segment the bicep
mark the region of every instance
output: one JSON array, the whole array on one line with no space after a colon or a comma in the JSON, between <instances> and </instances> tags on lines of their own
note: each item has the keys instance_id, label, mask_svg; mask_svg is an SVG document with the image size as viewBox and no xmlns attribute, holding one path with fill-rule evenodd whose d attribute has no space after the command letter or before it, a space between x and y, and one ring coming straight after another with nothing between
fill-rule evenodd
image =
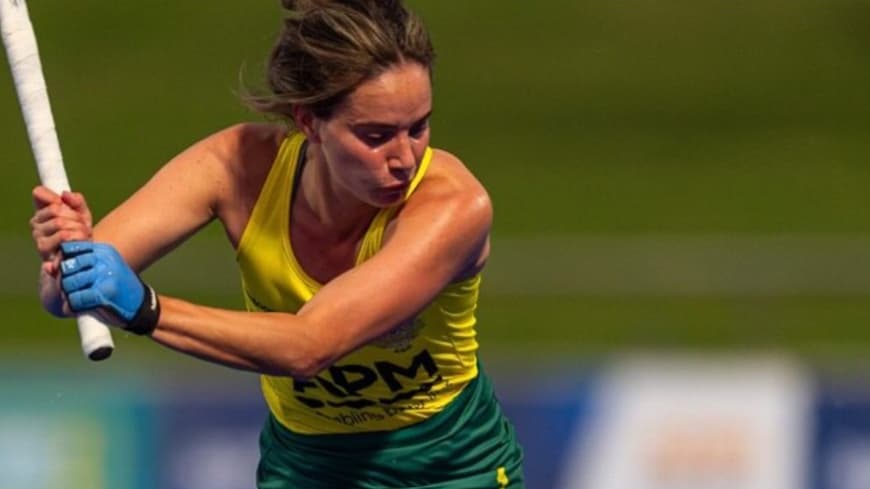
<instances>
[{"instance_id":1,"label":"bicep","mask_svg":"<svg viewBox=\"0 0 870 489\"><path fill-rule=\"evenodd\" d=\"M214 216L215 201L221 186L226 184L226 176L222 174L223 159L215 150L214 135L192 146L174 158L164 166L144 185L125 201L102 219L94 229L94 240L112 243L133 269L141 271L210 221Z\"/></svg>"}]
</instances>

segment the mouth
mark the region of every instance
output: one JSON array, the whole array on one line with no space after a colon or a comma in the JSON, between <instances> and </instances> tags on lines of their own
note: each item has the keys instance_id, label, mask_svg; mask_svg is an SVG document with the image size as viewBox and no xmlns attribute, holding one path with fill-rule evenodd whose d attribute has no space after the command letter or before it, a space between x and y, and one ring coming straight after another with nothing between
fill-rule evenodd
<instances>
[{"instance_id":1,"label":"mouth","mask_svg":"<svg viewBox=\"0 0 870 489\"><path fill-rule=\"evenodd\" d=\"M410 183L400 183L402 184L390 185L392 186L383 187L383 191L386 193L395 193L402 192L402 193L406 191Z\"/></svg>"},{"instance_id":2,"label":"mouth","mask_svg":"<svg viewBox=\"0 0 870 489\"><path fill-rule=\"evenodd\" d=\"M383 203L392 205L403 200L410 184L405 184L391 185L387 187L382 187L379 192L380 197L379 198Z\"/></svg>"}]
</instances>

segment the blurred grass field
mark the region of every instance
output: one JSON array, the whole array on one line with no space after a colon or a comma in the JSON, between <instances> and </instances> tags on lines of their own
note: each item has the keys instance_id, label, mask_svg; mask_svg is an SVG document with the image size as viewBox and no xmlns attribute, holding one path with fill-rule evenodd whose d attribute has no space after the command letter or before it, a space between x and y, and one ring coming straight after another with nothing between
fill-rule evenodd
<instances>
[{"instance_id":1,"label":"blurred grass field","mask_svg":"<svg viewBox=\"0 0 870 489\"><path fill-rule=\"evenodd\" d=\"M410 2L426 19L438 48L432 144L456 152L490 189L496 208L491 276L480 310L483 351L508 359L518 350L535 357L585 359L637 348L771 349L788 351L825 363L870 353L870 287L859 279L870 266L861 252L831 265L830 287L731 288L721 292L683 288L636 291L631 282L643 273L618 274L626 283L604 291L560 287L559 271L571 270L582 283L587 272L579 263L585 249L563 252L554 261L546 243L570 243L578 237L601 237L623 243L708 237L715 241L789 236L792 244L822 237L832 244L827 255L840 258L849 243L870 236L870 164L870 4L858 0L719 2L518 2L441 2L418 0ZM198 138L240 120L258 120L236 101L240 75L255 84L279 23L278 2L185 1L143 4L56 0L30 3L71 185L85 193L98 217L143 183L163 162ZM0 304L8 314L0 339L8 351L29 351L48 345L77 358L72 323L51 320L38 308L35 292L37 258L28 248L29 192L37 178L8 73L0 72L0 161L0 248L5 254ZM160 290L216 305L241 306L231 253L214 225L179 251L182 255L148 273ZM777 262L775 272L800 274L811 263L798 259ZM745 284L773 273L762 265L742 269ZM120 348L159 354L154 346L119 338ZM594 273L605 276L623 257L612 251ZM840 273L852 276L855 287L837 287ZM535 283L524 287L523 270L536 270ZM539 240L541 247L516 248L517 240ZM669 262L649 269L667 276ZM824 271L826 251L822 248L818 265Z\"/></svg>"}]
</instances>

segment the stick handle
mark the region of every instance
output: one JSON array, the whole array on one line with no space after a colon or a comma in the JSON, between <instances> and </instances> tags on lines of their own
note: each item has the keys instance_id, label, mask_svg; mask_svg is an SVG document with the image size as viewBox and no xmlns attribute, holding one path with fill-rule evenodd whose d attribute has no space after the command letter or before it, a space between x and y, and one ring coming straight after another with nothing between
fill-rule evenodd
<instances>
[{"instance_id":1,"label":"stick handle","mask_svg":"<svg viewBox=\"0 0 870 489\"><path fill-rule=\"evenodd\" d=\"M0 0L0 30L13 78L41 183L56 193L70 189L51 110L34 32L24 0ZM80 315L77 319L83 353L92 360L101 360L110 356L114 348L111 335L107 326L91 315Z\"/></svg>"}]
</instances>

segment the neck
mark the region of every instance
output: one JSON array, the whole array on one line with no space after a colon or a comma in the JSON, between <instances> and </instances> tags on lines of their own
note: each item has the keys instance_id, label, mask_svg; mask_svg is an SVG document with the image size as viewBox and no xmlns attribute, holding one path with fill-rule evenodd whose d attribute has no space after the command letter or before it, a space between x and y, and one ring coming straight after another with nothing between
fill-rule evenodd
<instances>
[{"instance_id":1,"label":"neck","mask_svg":"<svg viewBox=\"0 0 870 489\"><path fill-rule=\"evenodd\" d=\"M309 144L306 153L306 162L302 172L299 191L301 203L317 220L323 226L323 230L339 239L355 236L365 231L378 209L360 201L342 187L331 174L322 154L316 145Z\"/></svg>"}]
</instances>

